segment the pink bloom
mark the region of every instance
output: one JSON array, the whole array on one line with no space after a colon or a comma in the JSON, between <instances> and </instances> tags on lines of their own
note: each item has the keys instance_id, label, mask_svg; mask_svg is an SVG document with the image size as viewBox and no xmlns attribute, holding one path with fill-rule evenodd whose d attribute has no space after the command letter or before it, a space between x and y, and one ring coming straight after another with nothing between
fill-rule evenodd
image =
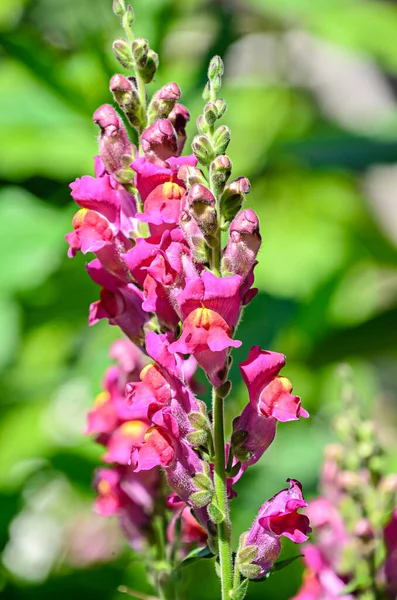
<instances>
[{"instance_id":1,"label":"pink bloom","mask_svg":"<svg viewBox=\"0 0 397 600\"><path fill-rule=\"evenodd\" d=\"M315 545L308 544L304 546L304 561L306 568L302 585L298 593L292 600L351 600L354 598L349 594L341 594L346 584L334 571L329 565L322 555L320 551Z\"/></svg>"},{"instance_id":2,"label":"pink bloom","mask_svg":"<svg viewBox=\"0 0 397 600\"><path fill-rule=\"evenodd\" d=\"M227 277L218 277L211 272L204 270L200 275L188 280L185 287L177 296L177 301L183 319L186 319L191 312L200 307L206 308L219 314L226 322L231 329L236 326L240 317L241 303L239 295L239 290L243 280L239 275L235 275Z\"/></svg>"},{"instance_id":3,"label":"pink bloom","mask_svg":"<svg viewBox=\"0 0 397 600\"><path fill-rule=\"evenodd\" d=\"M325 498L320 497L309 502L308 507L306 511L311 523L315 529L316 535L316 544L327 561L330 566L336 569L344 549L348 542L348 537L343 520L336 507Z\"/></svg>"},{"instance_id":4,"label":"pink bloom","mask_svg":"<svg viewBox=\"0 0 397 600\"><path fill-rule=\"evenodd\" d=\"M100 300L91 304L89 316L89 324L93 325L103 318L108 318L110 325L118 325L127 336L133 340L141 337L143 325L148 321L149 316L142 307L142 303L144 299L143 293L132 283L124 284L119 280L105 271L100 262L96 259L87 265L86 268L93 281L99 285L103 286L100 293Z\"/></svg>"},{"instance_id":5,"label":"pink bloom","mask_svg":"<svg viewBox=\"0 0 397 600\"><path fill-rule=\"evenodd\" d=\"M184 156L168 158L165 166L160 166L149 161L144 157L137 158L131 165L136 173L135 184L143 201L145 201L150 192L159 185L170 181L178 184L179 186L184 187L184 183L178 177L178 171L181 166L185 164L192 166L196 166L197 160L194 154Z\"/></svg>"},{"instance_id":6,"label":"pink bloom","mask_svg":"<svg viewBox=\"0 0 397 600\"><path fill-rule=\"evenodd\" d=\"M133 420L129 421L126 421L115 430L107 441L107 450L103 458L104 461L110 463L117 463L123 465L131 464L131 457L136 447L142 445L144 441L145 435L148 429L149 425L148 421L142 420Z\"/></svg>"},{"instance_id":7,"label":"pink bloom","mask_svg":"<svg viewBox=\"0 0 397 600\"><path fill-rule=\"evenodd\" d=\"M145 201L143 213L136 216L140 221L149 223L149 228L151 235L161 235L166 229L170 230L178 226L181 210L181 200L186 190L175 183L168 181L156 187L148 196Z\"/></svg>"},{"instance_id":8,"label":"pink bloom","mask_svg":"<svg viewBox=\"0 0 397 600\"><path fill-rule=\"evenodd\" d=\"M307 540L307 535L310 531L309 522L307 517L296 512L301 508L308 505L303 498L300 483L289 478L290 488L281 491L261 507L251 529L243 538L243 547L252 545L257 547L257 555L252 564L259 566L260 570L255 578L261 577L269 570L281 551L280 537L284 535L296 543L301 543Z\"/></svg>"},{"instance_id":9,"label":"pink bloom","mask_svg":"<svg viewBox=\"0 0 397 600\"><path fill-rule=\"evenodd\" d=\"M207 308L197 308L190 313L183 323L183 329L181 337L170 345L169 351L184 354L193 354L198 362L205 371L211 383L217 387L221 385L220 373L225 365L227 354L226 349L232 347L238 348L242 342L231 338L231 332L229 327L225 320L216 312Z\"/></svg>"},{"instance_id":10,"label":"pink bloom","mask_svg":"<svg viewBox=\"0 0 397 600\"><path fill-rule=\"evenodd\" d=\"M182 551L182 555L186 554L192 545L204 546L207 542L208 537L208 533L192 514L192 509L183 502L179 502L170 506L174 509L174 514L167 528L167 539L172 545L177 539L175 533L179 519L180 521L180 531L178 535L178 540L183 546Z\"/></svg>"},{"instance_id":11,"label":"pink bloom","mask_svg":"<svg viewBox=\"0 0 397 600\"><path fill-rule=\"evenodd\" d=\"M277 420L273 417L267 418L260 414L252 407L250 402L244 409L240 417L237 418L234 423L234 431L232 441L235 455L240 461L248 466L255 464L261 457L273 441L275 436ZM246 437L242 442L238 442L241 432L245 432Z\"/></svg>"},{"instance_id":12,"label":"pink bloom","mask_svg":"<svg viewBox=\"0 0 397 600\"><path fill-rule=\"evenodd\" d=\"M251 403L253 407L260 414L266 417L274 417L280 421L296 420L300 417L308 417L307 411L302 408L300 398L291 394L292 389L292 385L288 379L278 376L278 373L285 364L285 359L284 355L274 352L261 350L259 346L254 346L250 351L248 359L240 364L240 369L244 380L247 386Z\"/></svg>"}]
</instances>

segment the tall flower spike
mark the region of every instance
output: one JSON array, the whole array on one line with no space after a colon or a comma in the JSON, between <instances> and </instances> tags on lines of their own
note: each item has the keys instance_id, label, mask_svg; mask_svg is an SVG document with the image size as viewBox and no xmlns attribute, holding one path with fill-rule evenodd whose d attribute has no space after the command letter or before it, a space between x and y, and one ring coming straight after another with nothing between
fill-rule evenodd
<instances>
[{"instance_id":1,"label":"tall flower spike","mask_svg":"<svg viewBox=\"0 0 397 600\"><path fill-rule=\"evenodd\" d=\"M308 416L287 379L278 375L285 362L285 356L254 347L240 367L251 400L234 422L231 441L226 440L224 403L233 388L229 376L233 349L242 345L234 336L244 309L255 296L254 271L261 242L258 216L250 209L240 210L251 185L246 177L231 180L233 163L225 154L232 135L226 124L216 124L226 112L226 103L220 96L224 63L217 55L210 61L202 111L197 120L197 134L192 141L193 155L181 156L186 139L186 126L190 118L189 110L180 103L181 91L175 82L168 83L148 98L145 84L153 80L159 60L146 39L133 36L134 11L124 0L114 0L114 12L120 19L126 38L117 38L112 46L117 59L129 73L112 75L109 90L131 126L136 130L139 148L137 153L119 116L110 104L102 105L93 116L100 128L99 155L95 160L96 177L83 177L71 185L73 197L80 209L73 221L74 230L66 236L71 257L79 250L96 254L86 268L92 280L101 287L100 300L90 304L90 325L105 317L128 337L113 344L110 355L118 362L106 370L102 391L88 415L86 433L93 434L104 449L103 461L110 466L98 470L95 479L97 513L117 516L128 543L143 556L157 595L165 600L178 597L177 585L182 577L173 575L179 560L195 545L207 544L219 564L222 600L243 600L249 580L267 574L280 552L282 536L298 543L305 540L309 530L308 519L297 511L306 506L299 483L290 479L290 489L281 492L263 505L250 531L243 534L235 562L233 558L230 501L238 495L233 488L249 466L257 462L275 438L277 422ZM193 375L199 364L212 385L212 414L193 392L201 390ZM160 553L152 547L162 538L161 561L151 560ZM229 222L229 236L224 247Z\"/></svg>"}]
</instances>

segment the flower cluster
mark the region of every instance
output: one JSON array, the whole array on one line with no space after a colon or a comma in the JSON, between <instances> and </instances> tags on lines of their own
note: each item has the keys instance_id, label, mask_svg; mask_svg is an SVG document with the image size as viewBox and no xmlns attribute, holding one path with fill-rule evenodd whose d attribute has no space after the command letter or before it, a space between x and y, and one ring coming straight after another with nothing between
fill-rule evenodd
<instances>
[{"instance_id":1,"label":"flower cluster","mask_svg":"<svg viewBox=\"0 0 397 600\"><path fill-rule=\"evenodd\" d=\"M249 395L249 403L234 421L231 442L225 444L223 402L232 389L229 374L232 349L242 345L235 335L243 310L255 297L254 271L261 242L258 217L253 210L241 206L251 186L245 176L230 181L232 164L226 153L231 131L224 125L214 127L227 108L223 99L217 97L223 74L222 60L215 56L209 67L204 110L197 123L199 133L192 142L194 154L182 155L190 113L179 101L181 93L176 83L169 83L156 92L148 104L144 85L155 76L158 60L145 39L134 39L130 28L134 19L132 9L119 0L113 6L122 21L128 40L117 39L113 47L119 62L136 76L113 75L109 85L115 100L138 135L139 149L131 143L122 120L112 105L104 105L94 113L94 122L100 127L99 156L95 158L95 177L85 176L71 184L73 198L80 208L73 220L73 231L66 236L71 257L79 251L96 255L85 267L91 279L101 287L98 300L90 306L89 325L105 318L127 336L112 347L111 355L119 363L106 372L103 391L88 416L87 433L97 435L97 441L106 448L103 459L109 466L98 470L95 479L97 512L107 515L117 514L132 548L138 549L156 543L153 514L162 516L160 527L171 548L166 557L183 556L191 544L207 544L213 553L219 555L223 598L230 598L232 565L229 502L236 494L232 487L250 465L256 463L274 440L277 423L308 416L288 379L279 374L285 363L284 355L254 346L239 367ZM281 550L280 537L285 536L298 543L307 539L308 519L296 511L305 505L299 483L290 479L290 489L282 491L262 506L250 532L243 535L234 568L235 589L240 585L240 576L254 580L269 572ZM199 389L193 375L200 365L213 388L213 413L195 395ZM222 247L221 232L229 232L226 244Z\"/></svg>"},{"instance_id":2,"label":"flower cluster","mask_svg":"<svg viewBox=\"0 0 397 600\"><path fill-rule=\"evenodd\" d=\"M369 598L395 598L397 593L397 509L393 509L397 503L397 475L384 475L384 453L380 446L372 423L361 419L358 401L352 395L347 403L343 417L339 417L335 424L342 443L326 446L320 484L320 496L309 502L306 512L315 531L315 542L303 546L305 570L304 581L294 600L307 600Z\"/></svg>"}]
</instances>

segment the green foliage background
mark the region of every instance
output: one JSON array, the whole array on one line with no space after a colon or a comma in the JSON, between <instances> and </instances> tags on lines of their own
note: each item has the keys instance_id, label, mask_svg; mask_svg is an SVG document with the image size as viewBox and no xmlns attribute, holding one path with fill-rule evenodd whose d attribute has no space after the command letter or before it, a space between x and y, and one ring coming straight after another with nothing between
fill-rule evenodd
<instances>
[{"instance_id":1,"label":"green foliage background","mask_svg":"<svg viewBox=\"0 0 397 600\"><path fill-rule=\"evenodd\" d=\"M350 362L368 414L376 419L385 445L390 449L390 470L397 468L395 433L396 420L397 258L397 180L392 167L397 161L396 45L397 5L382 0L135 0L136 34L149 38L152 47L160 53L161 65L154 88L176 79L183 91L183 101L191 109L190 140L194 133L194 121L202 106L201 94L209 58L216 53L225 57L226 73L223 94L229 105L224 120L234 132L229 150L236 176L246 174L253 183L248 201L261 216L263 243L256 275L260 294L246 313L239 335L245 344L235 353L234 390L227 409L232 417L247 401L235 367L254 343L287 354L286 372L311 415L310 421L281 425L276 441L261 462L245 475L232 509L236 537L249 526L258 507L283 486L287 476L302 480L306 496L315 494L323 447L332 437L330 421L341 405L335 366L342 361ZM92 173L97 131L90 118L96 107L109 100L108 79L119 67L110 50L113 38L122 34L107 0L2 0L0 5L0 133L0 396L0 542L3 554L0 584L4 598L20 600L76 598L102 600L123 598L116 586L123 584L150 593L140 561L121 546L112 523L92 521L90 479L101 454L92 442L83 438L84 415L100 387L101 375L108 364L107 349L119 333L103 323L90 330L87 326L87 306L99 293L84 272L84 258L67 259L64 237L75 211L67 184L78 176ZM247 598L289 598L299 586L302 568L297 563L261 584L252 585ZM217 599L218 584L209 560L188 569L188 599ZM76 549L78 533L81 544L104 561L85 566ZM370 108L360 112L361 100L376 97ZM285 547L285 557L297 552L292 544ZM380 203L373 183L384 189Z\"/></svg>"}]
</instances>

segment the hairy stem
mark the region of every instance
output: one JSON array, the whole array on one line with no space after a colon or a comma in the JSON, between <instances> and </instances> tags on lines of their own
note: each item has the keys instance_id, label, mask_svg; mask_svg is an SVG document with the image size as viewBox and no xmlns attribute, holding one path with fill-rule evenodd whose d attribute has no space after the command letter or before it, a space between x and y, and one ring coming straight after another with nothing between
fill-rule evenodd
<instances>
[{"instance_id":1,"label":"hairy stem","mask_svg":"<svg viewBox=\"0 0 397 600\"><path fill-rule=\"evenodd\" d=\"M224 424L224 404L223 399L217 393L216 388L213 388L213 418L214 440L215 455L214 476L214 483L217 506L225 516L223 522L218 525L218 543L222 592L222 600L230 600L230 592L232 588L232 564L231 541L231 527L227 494L225 464L225 447Z\"/></svg>"}]
</instances>

